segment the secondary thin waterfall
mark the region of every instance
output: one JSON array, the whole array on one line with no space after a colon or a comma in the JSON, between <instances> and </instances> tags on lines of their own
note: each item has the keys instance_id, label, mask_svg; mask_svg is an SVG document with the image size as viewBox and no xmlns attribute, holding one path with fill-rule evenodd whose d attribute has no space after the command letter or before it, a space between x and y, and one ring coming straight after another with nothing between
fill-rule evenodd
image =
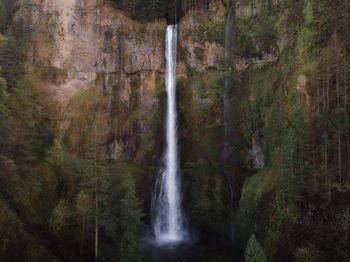
<instances>
[{"instance_id":1,"label":"secondary thin waterfall","mask_svg":"<svg viewBox=\"0 0 350 262\"><path fill-rule=\"evenodd\" d=\"M226 21L225 32L225 69L224 92L224 143L223 158L224 162L228 162L234 158L234 151L232 143L232 140L234 136L233 123L233 112L232 108L233 104L232 90L233 70L233 50L232 50L234 42L234 18L235 14L234 10L234 6L232 5L229 10Z\"/></svg>"},{"instance_id":2,"label":"secondary thin waterfall","mask_svg":"<svg viewBox=\"0 0 350 262\"><path fill-rule=\"evenodd\" d=\"M168 25L166 33L166 88L167 96L166 119L165 132L166 130L166 147L163 158L164 160L164 165L158 176L153 194L152 203L152 225L156 243L161 245L181 241L187 236L187 231L185 228L183 214L181 206L180 185L180 176L177 131L178 124L177 123L176 96L176 60L177 38L177 25Z\"/></svg>"}]
</instances>

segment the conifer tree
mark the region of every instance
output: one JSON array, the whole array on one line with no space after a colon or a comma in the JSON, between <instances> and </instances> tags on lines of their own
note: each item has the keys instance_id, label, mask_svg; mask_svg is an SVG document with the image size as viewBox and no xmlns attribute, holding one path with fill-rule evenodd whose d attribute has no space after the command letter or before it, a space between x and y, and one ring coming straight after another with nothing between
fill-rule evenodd
<instances>
[{"instance_id":1,"label":"conifer tree","mask_svg":"<svg viewBox=\"0 0 350 262\"><path fill-rule=\"evenodd\" d=\"M23 21L19 20L16 24L12 25L8 33L5 35L6 39L0 46L0 58L1 76L6 80L8 88L11 89L23 78L24 74L24 63L26 59L26 46L29 34L29 33Z\"/></svg>"},{"instance_id":2,"label":"conifer tree","mask_svg":"<svg viewBox=\"0 0 350 262\"><path fill-rule=\"evenodd\" d=\"M94 130L94 140L90 145L87 154L86 160L87 172L82 184L83 189L86 189L91 194L94 199L94 216L95 238L95 261L99 260L98 259L99 249L99 236L100 218L101 214L100 205L103 198L106 193L106 184L108 184L108 161L105 152L104 148L99 146L97 142L97 128L95 125Z\"/></svg>"},{"instance_id":3,"label":"conifer tree","mask_svg":"<svg viewBox=\"0 0 350 262\"><path fill-rule=\"evenodd\" d=\"M103 133L102 116L97 103L95 103L96 111L91 120L92 131L91 138L89 142L84 156L85 166L85 173L82 177L81 186L81 190L83 190L94 199L94 207L93 211L94 215L94 228L95 242L94 246L95 254L95 261L97 261L99 256L99 241L100 219L102 211L101 206L102 200L105 196L109 177L109 166L105 148L101 141L103 137Z\"/></svg>"},{"instance_id":4,"label":"conifer tree","mask_svg":"<svg viewBox=\"0 0 350 262\"><path fill-rule=\"evenodd\" d=\"M6 101L8 96L7 91L7 87L5 79L4 79L0 77L0 137L4 137L5 132L6 128L5 122L7 117L8 109L7 111ZM1 72L1 67L0 69L0 74ZM1 146L1 141L0 144Z\"/></svg>"},{"instance_id":5,"label":"conifer tree","mask_svg":"<svg viewBox=\"0 0 350 262\"><path fill-rule=\"evenodd\" d=\"M109 208L104 209L103 217L101 222L105 230L106 234L116 241L118 244L119 257L118 261L128 262L141 261L141 242L140 244L142 225L142 220L143 214L140 208L140 204L136 194L134 177L128 173L125 174L119 174L109 186L108 192L104 199L104 206Z\"/></svg>"},{"instance_id":6,"label":"conifer tree","mask_svg":"<svg viewBox=\"0 0 350 262\"><path fill-rule=\"evenodd\" d=\"M263 249L259 242L257 240L254 234L252 234L248 242L245 252L245 262L266 262L268 261Z\"/></svg>"},{"instance_id":7,"label":"conifer tree","mask_svg":"<svg viewBox=\"0 0 350 262\"><path fill-rule=\"evenodd\" d=\"M88 223L91 222L93 213L94 205L94 201L91 195L87 191L81 190L76 197L76 209L78 217L79 217L81 226L80 255L82 255L84 247L85 239L86 228Z\"/></svg>"}]
</instances>

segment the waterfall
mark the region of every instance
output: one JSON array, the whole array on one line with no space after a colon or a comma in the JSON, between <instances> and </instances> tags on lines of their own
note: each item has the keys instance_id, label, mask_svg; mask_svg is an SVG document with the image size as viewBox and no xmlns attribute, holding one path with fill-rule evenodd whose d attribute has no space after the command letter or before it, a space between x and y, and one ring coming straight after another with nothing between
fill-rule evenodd
<instances>
[{"instance_id":1,"label":"waterfall","mask_svg":"<svg viewBox=\"0 0 350 262\"><path fill-rule=\"evenodd\" d=\"M234 112L232 108L233 104L232 90L233 80L233 52L232 50L234 42L234 20L235 14L233 5L231 5L227 16L225 28L225 54L224 58L225 64L224 94L224 143L223 158L224 162L232 161L233 158L236 158L232 143L232 140L235 135L233 129L234 123Z\"/></svg>"},{"instance_id":2,"label":"waterfall","mask_svg":"<svg viewBox=\"0 0 350 262\"><path fill-rule=\"evenodd\" d=\"M187 231L184 225L184 220L181 207L180 184L179 154L178 152L177 129L178 126L177 121L176 96L176 60L177 38L177 25L168 25L166 33L166 88L167 96L166 119L165 129L166 133L166 146L163 158L163 167L160 171L156 182L152 200L152 219L153 233L155 237L155 242L160 245L183 241L187 235Z\"/></svg>"},{"instance_id":3,"label":"waterfall","mask_svg":"<svg viewBox=\"0 0 350 262\"><path fill-rule=\"evenodd\" d=\"M233 73L234 69L233 56L234 34L235 34L234 26L235 12L235 8L232 2L229 8L226 20L225 29L225 35L224 44L225 48L224 59L225 65L224 88L224 147L222 157L224 163L228 163L237 165L239 157L234 147L233 141L237 139L237 135L234 131L234 125L235 113L233 107L235 104L233 90ZM231 240L234 241L234 223L233 225L234 217L234 201L235 193L234 188L231 181L231 176L227 174L227 184L229 189L230 195L230 208L229 212L230 216L230 226Z\"/></svg>"}]
</instances>

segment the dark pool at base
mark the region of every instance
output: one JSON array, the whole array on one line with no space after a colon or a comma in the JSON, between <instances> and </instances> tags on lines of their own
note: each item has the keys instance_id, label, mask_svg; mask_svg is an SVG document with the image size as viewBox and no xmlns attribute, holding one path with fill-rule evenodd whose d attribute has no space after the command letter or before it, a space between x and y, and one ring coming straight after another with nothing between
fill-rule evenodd
<instances>
[{"instance_id":1,"label":"dark pool at base","mask_svg":"<svg viewBox=\"0 0 350 262\"><path fill-rule=\"evenodd\" d=\"M242 253L238 248L234 247L229 239L220 236L216 234L200 232L190 241L175 245L170 245L159 247L152 245L149 241L145 241L145 261L150 262L214 262L226 262L231 261L236 262L240 262Z\"/></svg>"}]
</instances>

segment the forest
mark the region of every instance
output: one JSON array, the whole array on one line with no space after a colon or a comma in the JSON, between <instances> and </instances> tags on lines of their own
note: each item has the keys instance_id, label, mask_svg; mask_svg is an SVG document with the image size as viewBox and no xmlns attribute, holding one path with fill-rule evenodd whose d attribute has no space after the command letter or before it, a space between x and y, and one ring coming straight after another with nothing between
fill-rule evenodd
<instances>
[{"instance_id":1,"label":"forest","mask_svg":"<svg viewBox=\"0 0 350 262\"><path fill-rule=\"evenodd\" d=\"M132 262L144 261L281 262L297 262L350 261L350 0L30 0L0 0L0 261L109 261ZM175 235L175 241L162 238Z\"/></svg>"}]
</instances>

